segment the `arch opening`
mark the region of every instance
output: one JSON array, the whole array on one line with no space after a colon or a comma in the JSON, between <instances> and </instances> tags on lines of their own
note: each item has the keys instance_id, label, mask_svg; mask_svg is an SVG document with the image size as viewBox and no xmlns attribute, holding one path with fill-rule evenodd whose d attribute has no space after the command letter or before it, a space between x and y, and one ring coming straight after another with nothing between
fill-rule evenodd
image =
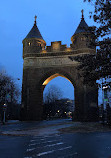
<instances>
[{"instance_id":1,"label":"arch opening","mask_svg":"<svg viewBox=\"0 0 111 158\"><path fill-rule=\"evenodd\" d=\"M51 80L55 78L60 76L61 77L62 77L66 79L70 82L72 83L68 78L63 75L62 75L58 73L54 74L49 77L44 81L42 85L46 86Z\"/></svg>"},{"instance_id":2,"label":"arch opening","mask_svg":"<svg viewBox=\"0 0 111 158\"><path fill-rule=\"evenodd\" d=\"M44 119L50 118L48 119L55 118L71 118L74 110L75 101L74 92L74 87L71 81L66 77L65 76L58 73L52 75L45 80L42 85L44 86L43 93L43 113ZM62 96L61 94L62 92ZM58 95L59 93L59 97Z\"/></svg>"}]
</instances>

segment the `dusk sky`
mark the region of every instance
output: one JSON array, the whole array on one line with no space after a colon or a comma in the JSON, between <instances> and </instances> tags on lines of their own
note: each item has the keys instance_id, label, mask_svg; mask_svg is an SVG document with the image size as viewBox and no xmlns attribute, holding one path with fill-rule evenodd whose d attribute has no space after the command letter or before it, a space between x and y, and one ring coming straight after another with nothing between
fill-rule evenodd
<instances>
[{"instance_id":1,"label":"dusk sky","mask_svg":"<svg viewBox=\"0 0 111 158\"><path fill-rule=\"evenodd\" d=\"M84 12L85 20L89 26L95 25L92 19L89 19L89 11L93 10L93 6L87 3L84 3L83 0L39 0L3 0L0 4L0 66L3 69L16 80L20 77L20 81L17 81L21 88L22 78L22 71L23 67L22 50L23 46L22 45L22 40L24 39L31 29L34 23L34 16L37 15L37 25L47 45L49 45L53 41L62 41L62 44L67 44L67 46L70 46L71 42L71 38L80 22L81 18L81 10L84 9ZM51 81L47 86L51 84L56 85L56 84L61 88L62 86L62 91L64 91L64 97L69 97L67 98L73 99L73 87L69 81L65 79L61 79L61 77L58 77Z\"/></svg>"}]
</instances>

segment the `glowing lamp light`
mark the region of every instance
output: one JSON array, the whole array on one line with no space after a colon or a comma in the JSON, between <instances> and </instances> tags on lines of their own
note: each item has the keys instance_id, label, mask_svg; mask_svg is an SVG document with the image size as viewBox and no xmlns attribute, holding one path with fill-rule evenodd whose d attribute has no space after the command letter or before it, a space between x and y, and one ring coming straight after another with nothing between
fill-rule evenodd
<instances>
[{"instance_id":1,"label":"glowing lamp light","mask_svg":"<svg viewBox=\"0 0 111 158\"><path fill-rule=\"evenodd\" d=\"M7 107L7 105L5 104L2 106Z\"/></svg>"},{"instance_id":2,"label":"glowing lamp light","mask_svg":"<svg viewBox=\"0 0 111 158\"><path fill-rule=\"evenodd\" d=\"M108 86L104 86L103 89L103 90L108 88Z\"/></svg>"}]
</instances>

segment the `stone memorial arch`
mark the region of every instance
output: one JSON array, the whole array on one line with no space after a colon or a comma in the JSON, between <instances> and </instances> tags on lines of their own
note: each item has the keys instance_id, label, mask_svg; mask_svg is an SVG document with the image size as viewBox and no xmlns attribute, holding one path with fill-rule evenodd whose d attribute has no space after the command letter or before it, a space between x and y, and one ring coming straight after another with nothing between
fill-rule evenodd
<instances>
[{"instance_id":1,"label":"stone memorial arch","mask_svg":"<svg viewBox=\"0 0 111 158\"><path fill-rule=\"evenodd\" d=\"M69 58L77 55L81 55L85 54L94 53L96 52L96 50L93 46L89 46L90 40L93 40L90 32L89 31L88 26L85 21L84 19L83 12L82 15L81 21L73 36L71 38L72 43L69 48L65 45L62 45L60 41L51 42L51 46L46 46L46 43L40 33L36 23L36 15L35 18L34 25L31 30L23 41L23 58L24 62L23 67L23 72L22 95L22 101L21 120L42 120L43 116L43 91L45 86L54 78L58 76L61 76L67 79L73 84L75 92L74 91L75 97L75 104L74 119L78 121L96 121L97 119L97 111L98 93L97 89L94 87L89 87L88 85L84 85L83 83L83 79L84 78L80 77L80 73L77 67L80 63L76 61L73 61Z\"/></svg>"}]
</instances>

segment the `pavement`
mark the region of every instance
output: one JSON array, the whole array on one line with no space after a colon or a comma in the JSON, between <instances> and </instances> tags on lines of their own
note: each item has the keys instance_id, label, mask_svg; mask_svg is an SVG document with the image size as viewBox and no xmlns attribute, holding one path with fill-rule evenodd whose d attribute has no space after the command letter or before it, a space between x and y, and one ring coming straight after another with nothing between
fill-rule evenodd
<instances>
[{"instance_id":1,"label":"pavement","mask_svg":"<svg viewBox=\"0 0 111 158\"><path fill-rule=\"evenodd\" d=\"M104 126L101 124L97 122L96 123L94 122L90 123L92 122L87 123L89 122L80 123L82 122L74 122L70 119L60 119L56 120L52 120L46 121L48 120L43 121L27 122L23 121L23 122L16 120L9 120L5 125L1 125L0 130L0 134L3 135L24 136L28 135L31 136L38 135L38 136L54 134L65 133L80 133L97 132L109 132L111 131L111 127L109 128L108 126Z\"/></svg>"},{"instance_id":2,"label":"pavement","mask_svg":"<svg viewBox=\"0 0 111 158\"><path fill-rule=\"evenodd\" d=\"M17 120L9 120L9 121L4 124L6 125L1 125L0 132L1 135L8 135L23 136L30 135L28 136L38 135L40 136L45 135L56 134L61 132L59 130L63 128L70 127L72 126L72 120L70 119L60 119L62 120L58 120L42 121L28 122L22 121L24 122L21 122ZM76 122L75 125L77 124Z\"/></svg>"}]
</instances>

